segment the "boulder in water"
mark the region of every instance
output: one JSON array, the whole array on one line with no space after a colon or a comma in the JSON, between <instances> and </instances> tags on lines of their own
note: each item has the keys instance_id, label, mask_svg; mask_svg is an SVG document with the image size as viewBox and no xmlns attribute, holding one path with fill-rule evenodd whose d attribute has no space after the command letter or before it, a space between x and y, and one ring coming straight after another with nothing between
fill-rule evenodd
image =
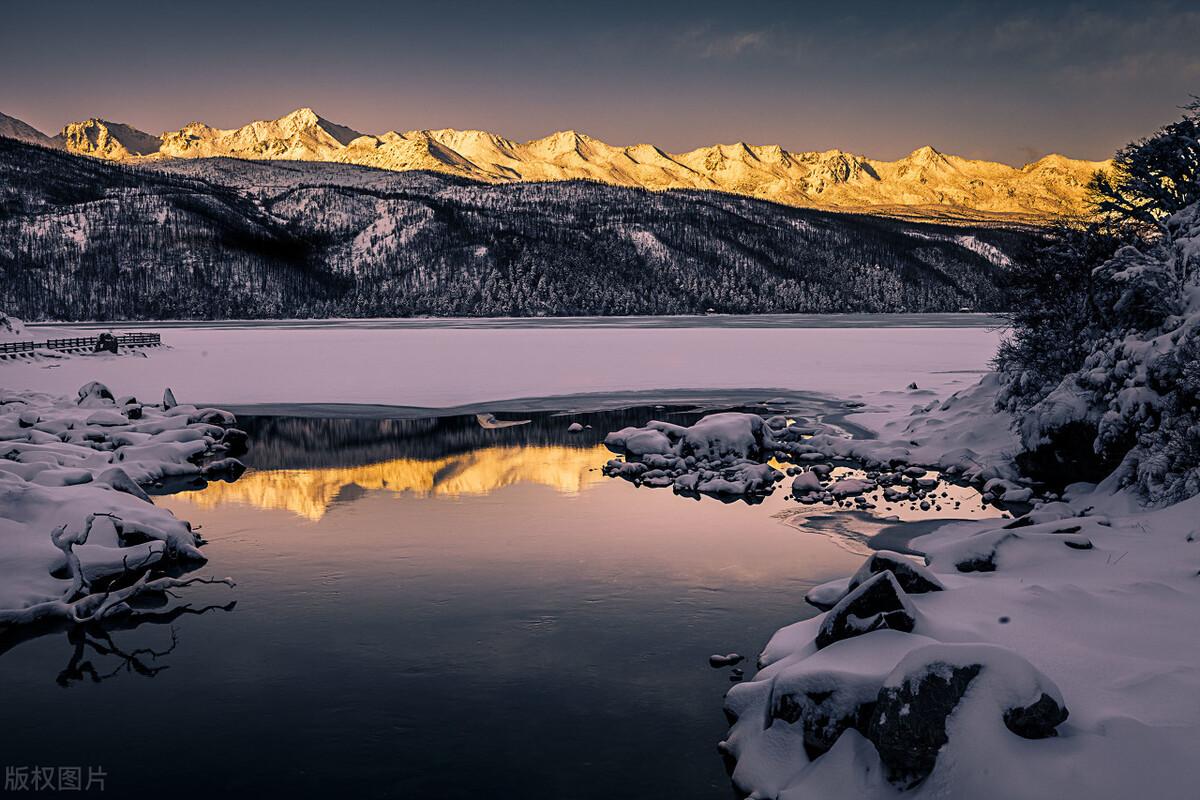
<instances>
[{"instance_id":1,"label":"boulder in water","mask_svg":"<svg viewBox=\"0 0 1200 800\"><path fill-rule=\"evenodd\" d=\"M202 471L203 477L208 480L222 480L228 482L234 482L244 473L246 468L244 464L235 458L223 458L215 461L205 466Z\"/></svg>"}]
</instances>

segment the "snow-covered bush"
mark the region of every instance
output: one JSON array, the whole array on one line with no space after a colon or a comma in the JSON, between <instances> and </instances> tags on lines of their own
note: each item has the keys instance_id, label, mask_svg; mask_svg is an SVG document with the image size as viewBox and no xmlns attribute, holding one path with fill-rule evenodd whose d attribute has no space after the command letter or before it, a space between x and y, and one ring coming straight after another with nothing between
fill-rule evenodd
<instances>
[{"instance_id":1,"label":"snow-covered bush","mask_svg":"<svg viewBox=\"0 0 1200 800\"><path fill-rule=\"evenodd\" d=\"M1118 152L1111 173L1097 175L1092 184L1096 221L1055 230L1030 264L1014 271L1019 309L1012 317L1013 334L1002 346L995 362L1007 381L997 404L1016 416L1025 453L1017 460L1026 471L1060 484L1082 479L1099 480L1119 467L1114 479L1122 485L1134 485L1153 503L1175 501L1200 492L1200 373L1197 328L1200 323L1200 242L1200 101L1189 106L1183 119Z\"/></svg>"},{"instance_id":2,"label":"snow-covered bush","mask_svg":"<svg viewBox=\"0 0 1200 800\"><path fill-rule=\"evenodd\" d=\"M1022 442L1030 455L1053 453L1063 459L1082 430L1092 437L1091 447L1098 464L1121 465L1118 479L1124 484L1136 484L1150 502L1176 501L1200 492L1200 363L1200 203L1195 203L1164 220L1162 234L1138 245L1126 245L1093 271L1094 296L1103 313L1087 342L1088 355L1047 394L1025 408L1019 419ZM1016 374L1007 401L1020 409L1021 377ZM1033 466L1038 460L1029 456L1025 462Z\"/></svg>"},{"instance_id":3,"label":"snow-covered bush","mask_svg":"<svg viewBox=\"0 0 1200 800\"><path fill-rule=\"evenodd\" d=\"M1099 321L1094 297L1093 272L1121 247L1134 241L1131 231L1107 225L1063 223L1052 228L1030 256L1016 261L1005 274L1014 309L1007 315L1013 332L1001 343L995 361L998 370L1008 377L1000 396L1001 403L1009 413L1021 414L1046 397L1067 374L1079 368L1089 354Z\"/></svg>"},{"instance_id":4,"label":"snow-covered bush","mask_svg":"<svg viewBox=\"0 0 1200 800\"><path fill-rule=\"evenodd\" d=\"M1181 119L1162 127L1151 136L1129 144L1114 155L1111 171L1097 173L1089 185L1094 208L1101 216L1148 229L1160 227L1163 220L1200 200L1200 97L1183 107L1185 112Z\"/></svg>"}]
</instances>

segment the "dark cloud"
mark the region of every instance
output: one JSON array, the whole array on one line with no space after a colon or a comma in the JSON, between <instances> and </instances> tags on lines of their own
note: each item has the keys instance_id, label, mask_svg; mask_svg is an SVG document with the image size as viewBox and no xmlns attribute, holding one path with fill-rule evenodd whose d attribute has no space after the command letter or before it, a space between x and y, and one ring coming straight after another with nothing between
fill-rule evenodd
<instances>
[{"instance_id":1,"label":"dark cloud","mask_svg":"<svg viewBox=\"0 0 1200 800\"><path fill-rule=\"evenodd\" d=\"M675 151L718 141L776 142L793 149L843 148L890 159L925 144L965 155L1021 162L1048 149L1096 159L1174 116L1190 93L1200 93L1200 11L1193 3L891 2L810 3L779 0L734 5L723 0L597 3L389 2L370 0L263 2L209 0L199 5L127 0L120 15L96 15L94 3L10 3L0 35L0 109L51 132L70 119L102 114L157 133L196 119L227 127L308 105L330 118L366 132L442 126L485 128L519 139L573 127L619 144L649 140Z\"/></svg>"}]
</instances>

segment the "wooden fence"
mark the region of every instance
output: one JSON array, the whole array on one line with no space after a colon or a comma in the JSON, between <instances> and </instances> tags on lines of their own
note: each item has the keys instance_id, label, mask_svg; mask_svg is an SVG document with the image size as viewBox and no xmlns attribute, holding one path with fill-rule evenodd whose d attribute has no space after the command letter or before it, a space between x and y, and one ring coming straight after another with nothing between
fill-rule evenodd
<instances>
[{"instance_id":1,"label":"wooden fence","mask_svg":"<svg viewBox=\"0 0 1200 800\"><path fill-rule=\"evenodd\" d=\"M0 342L0 358L30 353L39 348L65 352L94 351L99 337L52 338L41 342L32 341ZM157 333L128 333L117 336L118 349L128 347L144 347L161 345L161 335Z\"/></svg>"}]
</instances>

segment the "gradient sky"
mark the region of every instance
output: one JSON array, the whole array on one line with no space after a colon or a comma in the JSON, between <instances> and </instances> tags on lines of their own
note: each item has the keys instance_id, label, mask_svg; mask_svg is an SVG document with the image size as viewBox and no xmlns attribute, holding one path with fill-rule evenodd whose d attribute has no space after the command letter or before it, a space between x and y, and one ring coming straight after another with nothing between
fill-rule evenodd
<instances>
[{"instance_id":1,"label":"gradient sky","mask_svg":"<svg viewBox=\"0 0 1200 800\"><path fill-rule=\"evenodd\" d=\"M364 132L446 127L486 129L519 140L573 127L618 145L650 141L672 151L740 140L801 150L839 148L890 160L925 144L960 155L1022 163L1052 151L1096 160L1177 115L1191 93L1200 94L1200 9L1195 2L883 2L587 2L370 2L366 0L266 2L232 1L82 3L5 3L0 42L0 110L53 134L66 122L97 115L156 133L196 120L228 128L309 105L329 119Z\"/></svg>"}]
</instances>

